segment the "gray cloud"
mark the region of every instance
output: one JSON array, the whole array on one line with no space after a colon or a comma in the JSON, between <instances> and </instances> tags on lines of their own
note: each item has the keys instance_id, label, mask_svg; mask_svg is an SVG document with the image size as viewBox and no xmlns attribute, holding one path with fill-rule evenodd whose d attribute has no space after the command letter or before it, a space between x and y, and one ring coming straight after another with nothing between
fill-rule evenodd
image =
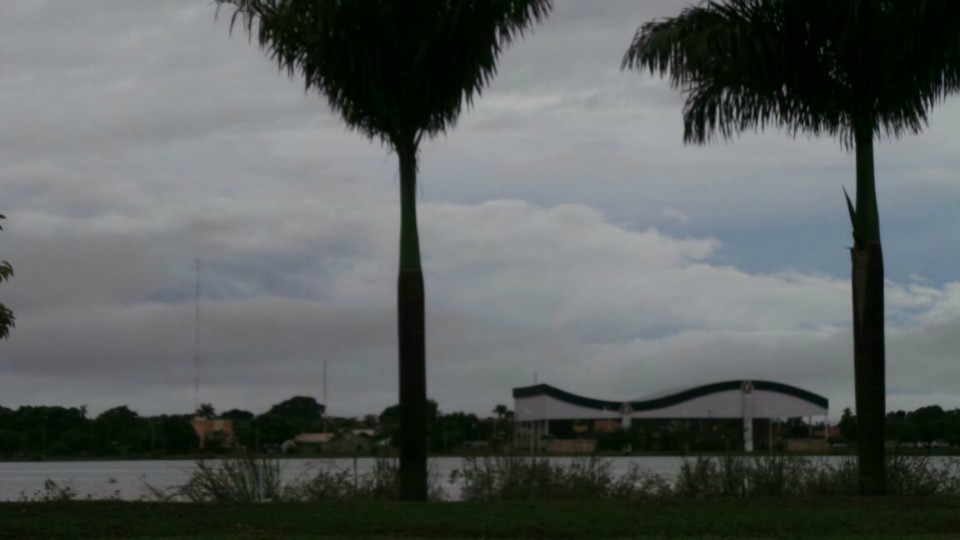
<instances>
[{"instance_id":1,"label":"gray cloud","mask_svg":"<svg viewBox=\"0 0 960 540\"><path fill-rule=\"evenodd\" d=\"M202 398L219 406L261 410L293 394L319 395L323 359L329 361L331 413L355 415L382 410L396 396L395 275L399 215L395 155L345 129L320 98L283 76L240 34L229 35L225 17L215 22L213 4L183 0L143 3L120 0L8 0L0 28L0 212L9 216L0 251L17 269L16 279L1 288L2 301L17 310L18 325L10 341L0 344L0 394L3 404L87 403L94 412L123 402L144 413L186 411L193 405L194 259L202 258ZM839 186L853 187L853 159L831 140L793 139L771 132L701 149L681 144L680 99L664 82L618 69L620 57L639 23L678 11L680 1L583 3L562 1L549 21L505 53L498 77L453 132L424 146L421 158L421 231L427 281L429 390L445 409L485 413L534 377L597 397L629 398L667 388L737 377L783 380L828 395L835 413L852 402L845 216ZM960 407L955 357L960 309L956 254L944 253L944 243L959 233L953 210L960 198L954 142L960 134L960 105L951 102L937 109L925 134L878 146L878 172L891 281L888 290L891 409L934 403Z\"/></svg>"}]
</instances>

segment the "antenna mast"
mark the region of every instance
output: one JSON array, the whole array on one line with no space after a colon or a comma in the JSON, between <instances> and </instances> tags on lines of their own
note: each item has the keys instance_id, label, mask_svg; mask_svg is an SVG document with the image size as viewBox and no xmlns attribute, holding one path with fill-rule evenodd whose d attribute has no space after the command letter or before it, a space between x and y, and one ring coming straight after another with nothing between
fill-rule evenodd
<instances>
[{"instance_id":1,"label":"antenna mast","mask_svg":"<svg viewBox=\"0 0 960 540\"><path fill-rule=\"evenodd\" d=\"M195 286L195 319L194 354L194 377L195 411L199 409L200 405L199 398L200 374L200 319L200 305L201 287L200 283L201 261L198 257L196 261Z\"/></svg>"}]
</instances>

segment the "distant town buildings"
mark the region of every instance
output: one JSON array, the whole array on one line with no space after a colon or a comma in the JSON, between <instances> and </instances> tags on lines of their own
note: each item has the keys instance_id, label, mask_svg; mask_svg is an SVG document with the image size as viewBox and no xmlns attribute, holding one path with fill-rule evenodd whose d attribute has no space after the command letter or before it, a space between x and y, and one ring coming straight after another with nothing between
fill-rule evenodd
<instances>
[{"instance_id":1,"label":"distant town buildings","mask_svg":"<svg viewBox=\"0 0 960 540\"><path fill-rule=\"evenodd\" d=\"M215 443L221 448L232 448L236 442L232 420L228 419L210 419L202 417L194 417L191 424L198 439L198 448L202 450Z\"/></svg>"}]
</instances>

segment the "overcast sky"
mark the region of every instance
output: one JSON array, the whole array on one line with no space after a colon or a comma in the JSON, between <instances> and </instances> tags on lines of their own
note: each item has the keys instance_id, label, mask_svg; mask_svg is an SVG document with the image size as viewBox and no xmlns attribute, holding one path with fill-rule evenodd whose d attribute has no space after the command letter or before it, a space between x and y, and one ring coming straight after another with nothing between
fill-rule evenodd
<instances>
[{"instance_id":1,"label":"overcast sky","mask_svg":"<svg viewBox=\"0 0 960 540\"><path fill-rule=\"evenodd\" d=\"M377 413L397 400L395 294L399 215L397 161L389 149L347 130L317 94L305 94L301 80L289 80L240 32L229 35L228 17L207 0L3 0L0 9L0 212L9 217L0 238L0 257L15 265L16 278L0 287L0 300L16 311L17 326L0 348L0 405L44 404L87 405L93 414L124 403L142 414L191 412L194 404L195 259L201 259L201 399L222 410L237 407L259 413L294 394L321 397L323 360L329 364L329 412L338 415ZM676 0L558 0L550 19L504 53L496 80L447 136L423 144L419 212L426 286L429 395L445 410L488 414L498 402L512 406L511 389L538 380L591 398L628 399L667 389L733 379L768 379L799 386L829 397L833 418L853 403L848 245L852 242L841 187L854 191L854 160L834 139L794 139L773 130L706 147L682 145L681 97L660 80L618 67L634 32L645 20L676 14L687 2ZM924 133L877 146L877 175L887 272L888 409L960 405L960 177L960 97L936 108Z\"/></svg>"}]
</instances>

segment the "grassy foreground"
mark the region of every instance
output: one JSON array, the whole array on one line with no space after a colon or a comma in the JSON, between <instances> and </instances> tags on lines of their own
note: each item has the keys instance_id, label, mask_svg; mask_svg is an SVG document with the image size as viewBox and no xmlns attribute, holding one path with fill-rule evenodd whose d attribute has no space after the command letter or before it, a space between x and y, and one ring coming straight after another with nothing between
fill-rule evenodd
<instances>
[{"instance_id":1,"label":"grassy foreground","mask_svg":"<svg viewBox=\"0 0 960 540\"><path fill-rule=\"evenodd\" d=\"M677 538L733 539L827 538L846 539L937 539L960 538L960 498L865 499L845 498L812 500L662 500L646 502L435 503L427 504L380 502L306 504L211 505L174 503L77 502L61 503L0 503L0 539L148 538L185 539L350 538L620 538L658 539Z\"/></svg>"}]
</instances>

